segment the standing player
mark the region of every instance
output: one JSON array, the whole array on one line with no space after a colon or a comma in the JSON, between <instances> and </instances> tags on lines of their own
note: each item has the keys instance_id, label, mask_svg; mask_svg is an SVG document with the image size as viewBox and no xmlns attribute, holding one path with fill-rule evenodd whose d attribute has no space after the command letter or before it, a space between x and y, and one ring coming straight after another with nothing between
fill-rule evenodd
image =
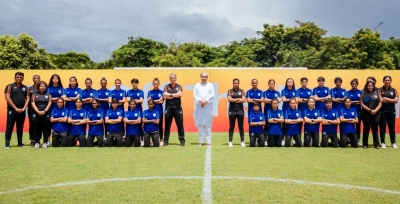
<instances>
[{"instance_id":1,"label":"standing player","mask_svg":"<svg viewBox=\"0 0 400 204\"><path fill-rule=\"evenodd\" d=\"M92 105L92 109L90 109L87 113L86 123L89 125L88 138L87 136L86 145L89 147L95 146L93 144L94 138L97 138L98 146L99 147L104 147L103 140L104 142L104 133L103 122L105 114L103 110L104 109L99 108L99 103L98 99L93 99L91 103Z\"/></svg>"},{"instance_id":2,"label":"standing player","mask_svg":"<svg viewBox=\"0 0 400 204\"><path fill-rule=\"evenodd\" d=\"M358 118L358 122L356 125L356 133L359 147L360 146L362 146L362 143L360 141L361 136L360 138L361 116L361 111L360 99L362 92L362 91L357 88L359 83L357 78L356 80L356 78L350 81L350 83L352 88L346 92L346 97L349 97L351 100L351 108L355 110L357 112Z\"/></svg>"},{"instance_id":3,"label":"standing player","mask_svg":"<svg viewBox=\"0 0 400 204\"><path fill-rule=\"evenodd\" d=\"M28 111L29 129L29 138L31 142L31 146L35 145L34 144L32 139L34 134L33 129L34 131L34 126L32 123L32 115L34 114L34 110L32 108L32 103L31 105L32 99L32 97L30 97L31 100L28 105ZM33 78L33 85L28 88L30 96L32 96L37 90L37 86L40 81L40 76L38 75L34 75Z\"/></svg>"},{"instance_id":4,"label":"standing player","mask_svg":"<svg viewBox=\"0 0 400 204\"><path fill-rule=\"evenodd\" d=\"M83 102L83 109L85 109L88 114L89 112L89 111L93 110L93 106L92 101L95 99L97 99L98 95L96 90L92 88L92 81L90 78L86 78L85 81L85 83L86 89L81 90L81 94L80 96Z\"/></svg>"},{"instance_id":5,"label":"standing player","mask_svg":"<svg viewBox=\"0 0 400 204\"><path fill-rule=\"evenodd\" d=\"M317 82L318 80L318 85L317 87L313 89L313 94L316 101L316 109L320 111L321 112L325 110L326 108L325 103L325 99L330 98L330 91L328 87L324 86L325 80L325 78L323 77L318 77Z\"/></svg>"},{"instance_id":6,"label":"standing player","mask_svg":"<svg viewBox=\"0 0 400 204\"><path fill-rule=\"evenodd\" d=\"M269 124L268 127L268 146L271 147L281 147L283 139L282 138L282 129L281 125L284 120L282 111L278 109L278 99L274 98L276 99L272 99L272 108L267 112L267 116L266 121L267 119Z\"/></svg>"},{"instance_id":7,"label":"standing player","mask_svg":"<svg viewBox=\"0 0 400 204\"><path fill-rule=\"evenodd\" d=\"M50 110L52 103L51 95L46 92L47 84L42 80L37 86L38 91L32 96L32 107L36 113L33 116L32 120L34 127L34 136L35 148L39 148L40 140L43 134L43 144L42 148L47 148L47 141L49 136L51 132L50 115Z\"/></svg>"},{"instance_id":8,"label":"standing player","mask_svg":"<svg viewBox=\"0 0 400 204\"><path fill-rule=\"evenodd\" d=\"M131 89L126 92L127 101L134 100L136 104L135 109L140 111L141 115L143 112L142 104L143 102L144 94L142 90L138 88L139 82L139 80L135 78L134 77L131 81L132 89ZM140 137L141 135L142 146L143 144L143 130L141 127L141 132ZM123 108L122 110L124 110Z\"/></svg>"},{"instance_id":9,"label":"standing player","mask_svg":"<svg viewBox=\"0 0 400 204\"><path fill-rule=\"evenodd\" d=\"M277 99L279 104L281 101L280 94L279 92L275 90L275 80L271 79L268 82L268 84L269 88L263 93L264 101L264 113L266 121L266 124L264 128L264 136L265 140L269 142L270 141L268 137L269 127L268 129L269 118L267 117L268 111L272 109L272 101L273 99ZM284 146L284 142L282 139L281 144L282 142ZM282 134L281 137L279 138L282 138Z\"/></svg>"},{"instance_id":10,"label":"standing player","mask_svg":"<svg viewBox=\"0 0 400 204\"><path fill-rule=\"evenodd\" d=\"M76 108L76 101L81 95L81 90L78 86L78 82L76 77L75 76L71 76L69 80L69 86L70 87L66 88L65 93L66 108L70 111Z\"/></svg>"},{"instance_id":11,"label":"standing player","mask_svg":"<svg viewBox=\"0 0 400 204\"><path fill-rule=\"evenodd\" d=\"M264 101L264 96L263 92L259 89L258 88L258 80L256 79L252 79L251 84L252 85L252 89L249 89L246 93L246 97L248 104L248 113L250 113L253 109L253 103L256 102L260 104L262 104ZM262 112L261 109L260 111Z\"/></svg>"},{"instance_id":12,"label":"standing player","mask_svg":"<svg viewBox=\"0 0 400 204\"><path fill-rule=\"evenodd\" d=\"M261 111L260 109L260 105L258 102L254 102L252 108L253 106L253 111L249 111L248 121L250 128L249 127L250 143L250 147L255 147L257 142L260 148L265 146L264 132L263 128L265 125L265 120L264 115ZM244 143L242 143L241 147L245 147Z\"/></svg>"},{"instance_id":13,"label":"standing player","mask_svg":"<svg viewBox=\"0 0 400 204\"><path fill-rule=\"evenodd\" d=\"M158 131L160 139L160 146L163 145L163 133L164 135L163 126L163 116L164 118L163 104L164 102L163 91L159 89L160 83L159 79L157 78L156 77L153 81L153 90L151 90L149 91L147 96L148 96L147 100L152 99L154 99L153 100L155 104L155 109L157 110L159 114L159 118Z\"/></svg>"},{"instance_id":14,"label":"standing player","mask_svg":"<svg viewBox=\"0 0 400 204\"><path fill-rule=\"evenodd\" d=\"M239 79L235 78L234 80L233 78L233 88L229 90L228 89L227 98L229 102L229 147L233 146L232 142L236 119L238 124L240 137L241 144L245 144L244 141L244 130L243 126L244 120L244 112L243 103L246 102L245 94L243 90L239 88L239 83L240 85Z\"/></svg>"},{"instance_id":15,"label":"standing player","mask_svg":"<svg viewBox=\"0 0 400 204\"><path fill-rule=\"evenodd\" d=\"M57 100L57 107L52 110L51 114L50 121L52 124L53 133L52 134L52 147L61 147L67 147L68 145L68 122L67 124L68 118L68 111L69 110L64 107L64 98L60 97Z\"/></svg>"},{"instance_id":16,"label":"standing player","mask_svg":"<svg viewBox=\"0 0 400 204\"><path fill-rule=\"evenodd\" d=\"M97 89L97 97L100 104L100 108L103 109L104 114L106 114L109 108L110 104L109 104L110 90L107 89L107 82L106 78L103 77L100 82L101 87L98 91ZM103 123L105 134L105 139L107 135L107 125L106 127L105 122L103 119Z\"/></svg>"},{"instance_id":17,"label":"standing player","mask_svg":"<svg viewBox=\"0 0 400 204\"><path fill-rule=\"evenodd\" d=\"M396 110L395 106L398 101L398 93L396 89L391 86L392 79L391 76L386 76L383 78L384 86L379 90L381 91L382 103L381 113L380 126L380 130L381 146L382 148L386 148L385 142L386 124L388 128L390 136L391 143L393 148L398 148L396 144L395 124L396 116Z\"/></svg>"},{"instance_id":18,"label":"standing player","mask_svg":"<svg viewBox=\"0 0 400 204\"><path fill-rule=\"evenodd\" d=\"M286 113L287 110L289 110L290 102L291 99L296 97L296 93L295 84L294 80L292 78L288 78L285 83L285 87L282 91L282 95L281 93L283 103L282 108L283 113ZM284 135L287 136L286 133L286 127L287 123L286 122L282 124L282 130ZM296 107L297 105L297 99L296 101ZM294 141L295 143L295 140ZM285 145L286 147L286 144Z\"/></svg>"},{"instance_id":19,"label":"standing player","mask_svg":"<svg viewBox=\"0 0 400 204\"><path fill-rule=\"evenodd\" d=\"M10 84L6 86L5 91L5 99L7 103L7 119L5 137L5 148L9 148L13 129L15 124L16 124L18 144L19 147L23 147L26 146L22 143L23 135L23 129L25 118L25 111L28 106L29 101L30 103L30 98L29 94L28 87L22 84L24 77L24 73L20 72L15 72L15 82Z\"/></svg>"},{"instance_id":20,"label":"standing player","mask_svg":"<svg viewBox=\"0 0 400 204\"><path fill-rule=\"evenodd\" d=\"M68 146L73 147L71 146L75 146L76 142L76 140L79 140L79 144L81 148L86 146L86 136L85 138L86 132L86 121L87 115L86 111L82 108L82 100L78 97L75 101L75 108L71 110L69 110L69 115L68 122L71 126L70 127L68 141Z\"/></svg>"},{"instance_id":21,"label":"standing player","mask_svg":"<svg viewBox=\"0 0 400 204\"><path fill-rule=\"evenodd\" d=\"M145 110L143 114L144 132L144 147L150 147L150 140L152 141L153 145L153 147L159 147L159 141L158 128L159 116L158 112L155 108L154 106L155 106L153 99L149 99L148 102L148 110Z\"/></svg>"},{"instance_id":22,"label":"standing player","mask_svg":"<svg viewBox=\"0 0 400 204\"><path fill-rule=\"evenodd\" d=\"M356 110L351 108L351 99L347 97L345 97L344 102L345 106L346 107L342 109L340 116L341 124L342 124L343 134L340 139L340 146L343 147L347 147L347 142L349 138L350 142L350 143L352 147L356 148L358 147L356 133L355 126L358 122L358 115Z\"/></svg>"},{"instance_id":23,"label":"standing player","mask_svg":"<svg viewBox=\"0 0 400 204\"><path fill-rule=\"evenodd\" d=\"M339 124L340 124L339 116L338 112L334 109L332 107L332 99L330 98L326 98L325 100L325 104L326 108L321 112L322 120L322 136L321 147L327 147L328 145L328 140L329 138L332 144L334 148L338 147L337 126Z\"/></svg>"},{"instance_id":24,"label":"standing player","mask_svg":"<svg viewBox=\"0 0 400 204\"><path fill-rule=\"evenodd\" d=\"M292 139L296 142L293 144L297 147L301 147L301 127L303 123L303 120L301 112L297 109L297 101L294 97L289 100L290 105L289 109L285 111L285 116L286 130L285 147L290 147L290 143Z\"/></svg>"},{"instance_id":25,"label":"standing player","mask_svg":"<svg viewBox=\"0 0 400 204\"><path fill-rule=\"evenodd\" d=\"M303 113L305 125L304 126L304 147L310 147L311 141L312 139L312 146L314 147L318 147L319 145L319 135L320 123L322 119L319 112L315 107L315 99L311 96L307 101L307 105L308 105L307 109L304 110L304 115Z\"/></svg>"},{"instance_id":26,"label":"standing player","mask_svg":"<svg viewBox=\"0 0 400 204\"><path fill-rule=\"evenodd\" d=\"M65 96L65 89L64 89L59 75L55 74L53 74L50 78L47 91L51 95L53 104L52 102L51 110L54 110L52 109L57 108L57 102L58 98L62 97L63 99Z\"/></svg>"},{"instance_id":27,"label":"standing player","mask_svg":"<svg viewBox=\"0 0 400 204\"><path fill-rule=\"evenodd\" d=\"M125 91L121 89L121 81L120 79L116 79L114 85L115 85L115 89L110 91L110 94L108 98L109 99L109 103L112 104L112 99L114 99L114 98L118 100L118 108L122 110L124 110L124 105L126 101L126 93Z\"/></svg>"},{"instance_id":28,"label":"standing player","mask_svg":"<svg viewBox=\"0 0 400 204\"><path fill-rule=\"evenodd\" d=\"M308 83L308 79L306 77L302 77L300 80L301 84L301 87L296 91L296 95L298 103L298 109L303 113L308 107L307 103L308 99L312 96L312 90L308 88L307 87Z\"/></svg>"},{"instance_id":29,"label":"standing player","mask_svg":"<svg viewBox=\"0 0 400 204\"><path fill-rule=\"evenodd\" d=\"M170 83L164 87L164 98L166 99L165 114L165 129L164 146L168 146L169 139L170 135L170 129L172 124L172 120L174 119L178 130L178 135L180 142L180 146L185 146L184 130L183 121L183 111L181 105L181 98L183 94L181 85L176 83L177 77L176 73L171 73L169 76Z\"/></svg>"}]
</instances>

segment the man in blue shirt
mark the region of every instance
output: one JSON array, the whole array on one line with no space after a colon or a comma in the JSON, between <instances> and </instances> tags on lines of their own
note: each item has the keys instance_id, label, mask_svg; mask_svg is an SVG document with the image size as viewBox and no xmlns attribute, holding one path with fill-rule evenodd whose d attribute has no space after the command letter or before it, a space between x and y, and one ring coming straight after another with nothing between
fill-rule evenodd
<instances>
[{"instance_id":1,"label":"man in blue shirt","mask_svg":"<svg viewBox=\"0 0 400 204\"><path fill-rule=\"evenodd\" d=\"M337 111L332 108L332 99L328 98L326 99L325 100L325 104L326 108L322 111L322 132L323 132L322 136L321 147L327 147L328 145L328 139L330 139L333 147L337 147L338 145L337 129L337 125L340 123L339 118Z\"/></svg>"}]
</instances>

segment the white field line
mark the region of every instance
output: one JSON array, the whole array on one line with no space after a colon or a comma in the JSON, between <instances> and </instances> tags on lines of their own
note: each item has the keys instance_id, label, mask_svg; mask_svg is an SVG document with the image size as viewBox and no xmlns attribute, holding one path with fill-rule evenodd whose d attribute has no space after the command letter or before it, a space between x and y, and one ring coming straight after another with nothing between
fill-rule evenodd
<instances>
[{"instance_id":1,"label":"white field line","mask_svg":"<svg viewBox=\"0 0 400 204\"><path fill-rule=\"evenodd\" d=\"M212 204L212 163L211 150L211 146L207 146L204 164L204 177L202 193L202 200L204 204Z\"/></svg>"}]
</instances>

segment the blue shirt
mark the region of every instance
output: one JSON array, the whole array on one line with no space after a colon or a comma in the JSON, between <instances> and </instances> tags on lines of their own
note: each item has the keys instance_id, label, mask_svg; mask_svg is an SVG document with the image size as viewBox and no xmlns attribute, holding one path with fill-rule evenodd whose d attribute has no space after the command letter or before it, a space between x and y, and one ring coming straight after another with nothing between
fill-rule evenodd
<instances>
[{"instance_id":1,"label":"blue shirt","mask_svg":"<svg viewBox=\"0 0 400 204\"><path fill-rule=\"evenodd\" d=\"M93 125L94 124L89 124L89 127L88 136L100 136L104 135L104 129L103 124ZM99 108L96 110L92 109L88 112L87 117L90 121L92 121L104 119L104 110L100 108Z\"/></svg>"},{"instance_id":2,"label":"blue shirt","mask_svg":"<svg viewBox=\"0 0 400 204\"><path fill-rule=\"evenodd\" d=\"M118 109L114 110L111 108L107 111L106 116L110 119L118 119L118 117L124 117L124 113L121 109L117 108ZM111 133L118 133L123 131L123 127L122 127L121 123L117 123L119 124L107 124L107 131Z\"/></svg>"},{"instance_id":3,"label":"blue shirt","mask_svg":"<svg viewBox=\"0 0 400 204\"><path fill-rule=\"evenodd\" d=\"M329 111L325 108L322 112L322 118L328 120L335 120L339 118L339 115L335 109L331 108ZM335 124L331 124L329 125L322 125L322 130L323 134L337 134L337 125Z\"/></svg>"},{"instance_id":4,"label":"blue shirt","mask_svg":"<svg viewBox=\"0 0 400 204\"><path fill-rule=\"evenodd\" d=\"M287 136L291 136L296 135L301 133L301 131L300 124L302 124L302 123L298 123L296 124L286 124L286 134ZM289 109L285 112L284 119L292 119L290 120L302 119L302 115L300 111L297 109Z\"/></svg>"},{"instance_id":5,"label":"blue shirt","mask_svg":"<svg viewBox=\"0 0 400 204\"><path fill-rule=\"evenodd\" d=\"M68 109L64 108L64 107L60 109L58 107L54 109L53 109L51 113L51 117L55 118L61 118L68 117ZM53 122L51 126L54 131L55 132L59 133L68 131L68 123L66 122L55 122L54 124Z\"/></svg>"},{"instance_id":6,"label":"blue shirt","mask_svg":"<svg viewBox=\"0 0 400 204\"><path fill-rule=\"evenodd\" d=\"M152 120L159 119L159 115L157 110L154 109L150 111L149 109L147 110L145 110L143 114L143 118L146 118L148 120ZM158 131L158 124L148 123L144 123L144 132L147 133L154 132Z\"/></svg>"},{"instance_id":7,"label":"blue shirt","mask_svg":"<svg viewBox=\"0 0 400 204\"><path fill-rule=\"evenodd\" d=\"M334 98L343 99L346 95L346 90L342 88L339 89L335 87L331 89L331 97ZM334 109L338 112L340 112L343 107L344 109L344 104L342 103L333 102L332 107Z\"/></svg>"},{"instance_id":8,"label":"blue shirt","mask_svg":"<svg viewBox=\"0 0 400 204\"><path fill-rule=\"evenodd\" d=\"M317 86L319 87L314 88L313 91L313 95L317 95L319 98L323 98L328 96L330 95L330 91L328 87L322 86L324 87ZM320 102L316 101L316 106L315 104L316 109L319 109L317 110L322 111L326 109L325 102Z\"/></svg>"},{"instance_id":9,"label":"blue shirt","mask_svg":"<svg viewBox=\"0 0 400 204\"><path fill-rule=\"evenodd\" d=\"M128 124L126 124L126 135L129 136L140 135L141 131L141 123L139 124L134 125ZM132 110L128 109L125 113L125 118L129 120L136 120L140 118L141 118L141 112L138 110Z\"/></svg>"},{"instance_id":10,"label":"blue shirt","mask_svg":"<svg viewBox=\"0 0 400 204\"><path fill-rule=\"evenodd\" d=\"M271 99L269 100L276 98L280 98L280 93L278 91L274 90L272 90L272 91L268 89L269 90L267 90L262 94L264 94L264 98L267 99ZM266 113L272 108L272 104L269 104L265 103L264 106L264 113Z\"/></svg>"},{"instance_id":11,"label":"blue shirt","mask_svg":"<svg viewBox=\"0 0 400 204\"><path fill-rule=\"evenodd\" d=\"M97 90L97 98L100 99L106 99L108 100L110 95L111 95L109 90L107 89L101 89ZM110 107L108 102L100 102L100 109L101 107L104 111L105 114L107 111Z\"/></svg>"},{"instance_id":12,"label":"blue shirt","mask_svg":"<svg viewBox=\"0 0 400 204\"><path fill-rule=\"evenodd\" d=\"M282 90L282 97L286 97L286 99L288 99L295 98L296 96L296 90L293 89L289 90L285 88L285 89ZM289 102L284 102L282 107L282 111L284 111L284 112L289 109L290 109L290 107Z\"/></svg>"},{"instance_id":13,"label":"blue shirt","mask_svg":"<svg viewBox=\"0 0 400 204\"><path fill-rule=\"evenodd\" d=\"M70 97L75 97L81 94L81 89L79 87L71 88L69 87L65 89L65 94L67 98ZM68 103L67 101L65 107L70 111L77 108L76 107L75 101L69 101Z\"/></svg>"},{"instance_id":14,"label":"blue shirt","mask_svg":"<svg viewBox=\"0 0 400 204\"><path fill-rule=\"evenodd\" d=\"M358 118L358 115L356 110L352 108L348 109L347 108L343 108L340 113L340 116L342 116L346 119L354 119ZM351 123L343 122L341 124L341 132L345 134L355 134L356 132L355 124Z\"/></svg>"},{"instance_id":15,"label":"blue shirt","mask_svg":"<svg viewBox=\"0 0 400 204\"><path fill-rule=\"evenodd\" d=\"M281 123L268 123L268 134L271 135L275 135L282 136L282 128ZM267 117L266 120L275 118L278 119L281 117L283 117L283 113L282 110L278 110L280 109L273 111L275 110L269 109L267 113Z\"/></svg>"},{"instance_id":16,"label":"blue shirt","mask_svg":"<svg viewBox=\"0 0 400 204\"><path fill-rule=\"evenodd\" d=\"M69 110L69 118L71 118L73 120L81 120L87 118L86 116L86 112L83 108L79 110L75 109ZM85 135L86 133L86 124L84 125L72 125L71 123L70 128L70 135L76 136Z\"/></svg>"},{"instance_id":17,"label":"blue shirt","mask_svg":"<svg viewBox=\"0 0 400 204\"><path fill-rule=\"evenodd\" d=\"M301 100L303 99L307 99L311 97L312 95L312 90L308 88L302 89L304 88L301 88L297 89L296 93L296 97L297 97ZM298 103L298 109L302 112L304 112L305 109L308 109L308 107L307 103Z\"/></svg>"},{"instance_id":18,"label":"blue shirt","mask_svg":"<svg viewBox=\"0 0 400 204\"><path fill-rule=\"evenodd\" d=\"M163 91L159 89L160 90L154 90L154 89L149 91L147 97L151 97L151 99L155 100L159 100L162 96L163 98ZM162 117L163 113L163 105L161 104L155 104L155 108L159 113L160 117Z\"/></svg>"},{"instance_id":19,"label":"blue shirt","mask_svg":"<svg viewBox=\"0 0 400 204\"><path fill-rule=\"evenodd\" d=\"M110 91L110 95L109 98L114 99L112 98L117 98L118 100L122 100L125 96L126 98L126 92L123 90L121 89L117 90L115 89ZM122 104L117 106L119 107L118 108L122 110L124 110L124 105Z\"/></svg>"},{"instance_id":20,"label":"blue shirt","mask_svg":"<svg viewBox=\"0 0 400 204\"><path fill-rule=\"evenodd\" d=\"M360 96L361 98L362 91L357 89L358 90L351 90L347 91L346 96L350 98L352 102L353 101L360 101ZM361 105L351 105L351 108L355 109L358 113L361 109Z\"/></svg>"},{"instance_id":21,"label":"blue shirt","mask_svg":"<svg viewBox=\"0 0 400 204\"><path fill-rule=\"evenodd\" d=\"M98 95L97 97L97 92L96 90L91 88L92 89L86 90L88 89L83 89L81 92L80 98L83 99L91 98L96 99L97 99ZM91 103L87 104L83 104L82 108L84 108L88 113L88 111L93 110L93 108L91 104Z\"/></svg>"},{"instance_id":22,"label":"blue shirt","mask_svg":"<svg viewBox=\"0 0 400 204\"><path fill-rule=\"evenodd\" d=\"M63 96L64 94L65 96L65 92L64 88L63 88L59 86L51 86L53 87L48 87L46 91L46 92L51 93L49 94L53 97L51 98L58 98ZM51 108L52 111L54 109L57 108L57 103L55 102L53 102Z\"/></svg>"},{"instance_id":23,"label":"blue shirt","mask_svg":"<svg viewBox=\"0 0 400 204\"><path fill-rule=\"evenodd\" d=\"M254 113L254 111L250 111L252 112L249 112L248 123L255 122L260 122L264 121L265 123L265 118L262 112L260 111L257 112L259 113ZM261 134L265 132L264 131L263 126L250 126L249 131L251 133L257 134Z\"/></svg>"},{"instance_id":24,"label":"blue shirt","mask_svg":"<svg viewBox=\"0 0 400 204\"><path fill-rule=\"evenodd\" d=\"M318 110L314 108L314 109L310 111L308 107L307 109L304 110L304 112L303 117L305 118L306 117L310 119L316 119L321 116ZM319 133L319 129L320 123L315 124L311 124L305 123L304 126L304 132L307 133Z\"/></svg>"},{"instance_id":25,"label":"blue shirt","mask_svg":"<svg viewBox=\"0 0 400 204\"><path fill-rule=\"evenodd\" d=\"M144 98L144 94L142 90L138 89L135 90L131 89L126 92L126 97L130 97L128 98L137 100L142 99ZM135 109L135 110L139 110L141 112L143 111L142 106L142 104L136 104Z\"/></svg>"},{"instance_id":26,"label":"blue shirt","mask_svg":"<svg viewBox=\"0 0 400 204\"><path fill-rule=\"evenodd\" d=\"M263 96L263 92L259 89L255 90L251 89L246 92L246 99L261 99ZM248 103L248 113L253 112L253 103ZM260 112L262 112L261 109L261 105L260 108Z\"/></svg>"}]
</instances>

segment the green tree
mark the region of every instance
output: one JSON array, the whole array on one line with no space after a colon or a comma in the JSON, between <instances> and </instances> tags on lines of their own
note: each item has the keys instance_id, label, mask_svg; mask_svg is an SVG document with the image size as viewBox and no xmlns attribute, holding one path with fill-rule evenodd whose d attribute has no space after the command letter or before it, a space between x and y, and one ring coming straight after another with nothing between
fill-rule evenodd
<instances>
[{"instance_id":1,"label":"green tree","mask_svg":"<svg viewBox=\"0 0 400 204\"><path fill-rule=\"evenodd\" d=\"M54 64L55 64L56 68L65 69L89 69L94 67L94 63L90 58L88 54L84 53L77 53L74 51L69 51L69 52L57 54L51 54L51 59Z\"/></svg>"}]
</instances>

